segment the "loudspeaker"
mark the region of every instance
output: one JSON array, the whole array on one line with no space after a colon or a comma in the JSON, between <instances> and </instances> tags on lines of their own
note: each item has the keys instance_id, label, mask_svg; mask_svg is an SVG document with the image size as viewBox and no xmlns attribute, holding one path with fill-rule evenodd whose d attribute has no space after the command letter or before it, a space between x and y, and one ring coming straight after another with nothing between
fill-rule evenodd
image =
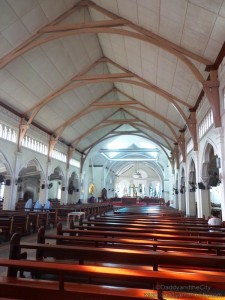
<instances>
[{"instance_id":1,"label":"loudspeaker","mask_svg":"<svg viewBox=\"0 0 225 300\"><path fill-rule=\"evenodd\" d=\"M10 179L6 179L5 184L6 186L10 186L11 184L11 180Z\"/></svg>"},{"instance_id":2,"label":"loudspeaker","mask_svg":"<svg viewBox=\"0 0 225 300\"><path fill-rule=\"evenodd\" d=\"M79 192L79 189L76 189L76 192Z\"/></svg>"},{"instance_id":3,"label":"loudspeaker","mask_svg":"<svg viewBox=\"0 0 225 300\"><path fill-rule=\"evenodd\" d=\"M208 185L214 187L218 185L219 181L219 179L215 176L211 176L209 179Z\"/></svg>"},{"instance_id":4,"label":"loudspeaker","mask_svg":"<svg viewBox=\"0 0 225 300\"><path fill-rule=\"evenodd\" d=\"M205 185L201 182L198 183L198 188L201 189L205 190Z\"/></svg>"},{"instance_id":5,"label":"loudspeaker","mask_svg":"<svg viewBox=\"0 0 225 300\"><path fill-rule=\"evenodd\" d=\"M45 184L42 184L41 187L41 189L45 189Z\"/></svg>"},{"instance_id":6,"label":"loudspeaker","mask_svg":"<svg viewBox=\"0 0 225 300\"><path fill-rule=\"evenodd\" d=\"M62 187L62 191L65 191L65 187Z\"/></svg>"}]
</instances>

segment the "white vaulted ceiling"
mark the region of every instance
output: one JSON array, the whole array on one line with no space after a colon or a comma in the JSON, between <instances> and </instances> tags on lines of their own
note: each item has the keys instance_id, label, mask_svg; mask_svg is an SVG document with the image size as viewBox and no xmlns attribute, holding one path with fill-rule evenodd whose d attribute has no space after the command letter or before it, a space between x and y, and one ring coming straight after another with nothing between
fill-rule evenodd
<instances>
[{"instance_id":1,"label":"white vaulted ceiling","mask_svg":"<svg viewBox=\"0 0 225 300\"><path fill-rule=\"evenodd\" d=\"M120 126L128 125L141 136L152 140L169 152L173 149L180 136L180 131L185 128L192 108L196 106L204 82L209 76L205 66L213 65L224 44L225 36L225 0L98 0L92 1L60 0L2 0L0 6L0 102L16 112L28 122L37 124L60 140L82 152L88 151L91 147L108 136L113 135Z\"/></svg>"}]
</instances>

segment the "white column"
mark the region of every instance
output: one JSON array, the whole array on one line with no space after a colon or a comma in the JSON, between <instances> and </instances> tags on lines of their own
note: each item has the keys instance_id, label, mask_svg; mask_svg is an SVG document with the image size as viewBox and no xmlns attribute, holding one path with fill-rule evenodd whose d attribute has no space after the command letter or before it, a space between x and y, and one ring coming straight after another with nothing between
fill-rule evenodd
<instances>
[{"instance_id":1,"label":"white column","mask_svg":"<svg viewBox=\"0 0 225 300\"><path fill-rule=\"evenodd\" d=\"M220 128L215 128L216 136L216 141L218 152L219 153L216 153L220 159L220 162L221 166L219 169L219 177L220 177L222 182L219 186L221 194L221 204L222 216L222 220L225 221L225 157L224 150L225 152L224 137L224 132L222 127L218 127Z\"/></svg>"},{"instance_id":2,"label":"white column","mask_svg":"<svg viewBox=\"0 0 225 300\"><path fill-rule=\"evenodd\" d=\"M199 211L198 217L205 217L205 219L208 219L210 217L211 213L211 207L210 203L209 190L207 189L203 190L200 190L200 196L201 200L200 198L201 205Z\"/></svg>"},{"instance_id":3,"label":"white column","mask_svg":"<svg viewBox=\"0 0 225 300\"><path fill-rule=\"evenodd\" d=\"M183 194L180 193L181 197L180 195L180 205L179 210L183 211L186 215L186 205L185 201L186 195L186 193L185 190Z\"/></svg>"},{"instance_id":4,"label":"white column","mask_svg":"<svg viewBox=\"0 0 225 300\"><path fill-rule=\"evenodd\" d=\"M65 204L68 204L68 190L69 174L69 170L67 167L65 177L65 186L64 184L65 188L65 191L63 191L62 196L61 202Z\"/></svg>"},{"instance_id":5,"label":"white column","mask_svg":"<svg viewBox=\"0 0 225 300\"><path fill-rule=\"evenodd\" d=\"M8 195L9 195L9 200L6 205L7 205L7 208L4 207L4 209L10 209L13 210L15 209L15 207L17 199L17 189L16 180L17 180L20 169L22 158L22 153L20 152L16 152L14 171L14 176L12 176L10 184L10 186L6 186L6 187L8 191L4 192Z\"/></svg>"},{"instance_id":6,"label":"white column","mask_svg":"<svg viewBox=\"0 0 225 300\"><path fill-rule=\"evenodd\" d=\"M196 192L189 192L191 191L188 192L189 196L189 209L187 213L187 215L192 216L196 216L196 205L195 198Z\"/></svg>"},{"instance_id":7,"label":"white column","mask_svg":"<svg viewBox=\"0 0 225 300\"><path fill-rule=\"evenodd\" d=\"M4 195L3 210L14 210L15 208L15 204L14 207L10 205L12 205L12 204L10 200L12 197L11 198L12 190L11 186L6 185L4 191Z\"/></svg>"},{"instance_id":8,"label":"white column","mask_svg":"<svg viewBox=\"0 0 225 300\"><path fill-rule=\"evenodd\" d=\"M179 209L179 196L178 195L180 194L174 194L174 208Z\"/></svg>"}]
</instances>

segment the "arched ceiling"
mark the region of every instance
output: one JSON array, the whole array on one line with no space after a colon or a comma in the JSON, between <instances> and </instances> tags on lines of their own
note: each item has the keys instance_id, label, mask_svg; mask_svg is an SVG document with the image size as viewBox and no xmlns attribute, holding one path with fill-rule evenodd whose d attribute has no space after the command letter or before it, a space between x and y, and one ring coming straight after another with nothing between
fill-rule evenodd
<instances>
[{"instance_id":1,"label":"arched ceiling","mask_svg":"<svg viewBox=\"0 0 225 300\"><path fill-rule=\"evenodd\" d=\"M60 140L84 153L88 152L90 148L110 136L118 134L118 128L128 124L133 130L129 130L129 134L137 133L152 140L167 151L172 151L180 136L180 132L187 127L190 111L196 106L204 81L209 77L206 67L214 64L224 44L225 34L225 0L204 1L200 0L157 0L153 1L139 0L97 0L93 1L59 0L55 1L27 0L20 1L6 0L0 2L0 103L20 115L28 126L34 122L53 136L55 141ZM120 135L127 134L126 129L120 131Z\"/></svg>"}]
</instances>

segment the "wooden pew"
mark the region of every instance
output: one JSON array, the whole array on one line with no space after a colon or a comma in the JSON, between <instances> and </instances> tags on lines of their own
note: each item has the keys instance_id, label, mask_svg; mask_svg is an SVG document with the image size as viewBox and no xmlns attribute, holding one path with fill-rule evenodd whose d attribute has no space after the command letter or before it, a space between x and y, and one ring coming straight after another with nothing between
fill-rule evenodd
<instances>
[{"instance_id":1,"label":"wooden pew","mask_svg":"<svg viewBox=\"0 0 225 300\"><path fill-rule=\"evenodd\" d=\"M63 221L66 222L68 213L76 211L80 211L85 212L85 217L88 218L99 215L103 215L107 212L111 210L113 210L113 208L112 204L108 203L95 203L89 204L85 203L87 204L71 205L62 205L58 208L54 208L50 211L55 213L55 227L59 221Z\"/></svg>"},{"instance_id":2,"label":"wooden pew","mask_svg":"<svg viewBox=\"0 0 225 300\"><path fill-rule=\"evenodd\" d=\"M128 216L124 216L118 215L120 216L112 215L107 215L103 216L99 216L94 220L97 221L110 221L112 220L120 222L132 222L147 223L152 222L157 223L186 224L204 224L208 224L208 221L202 218L195 218L181 217L177 217L169 216L162 218L157 217L159 216L148 216L144 217Z\"/></svg>"},{"instance_id":3,"label":"wooden pew","mask_svg":"<svg viewBox=\"0 0 225 300\"><path fill-rule=\"evenodd\" d=\"M173 292L173 297L180 299L181 293L177 292L180 286L184 300L186 296L195 299L194 289L202 285L209 288L204 295L204 299L208 299L206 293L212 289L221 291L225 290L225 278L221 272L201 272L180 274L176 272L157 272L140 269L101 267L84 266L71 264L41 262L33 261L22 261L6 259L0 259L0 266L5 266L12 270L18 269L24 271L52 274L57 274L57 281L33 279L24 279L16 278L16 273L6 277L0 277L1 296L8 297L14 297L18 295L18 299L29 299L31 294L33 299L40 299L41 296L45 299L70 299L96 299L101 299L110 300L119 299L123 300L127 299L171 299L166 291L169 289L171 294L171 285L176 282ZM80 283L72 282L67 282L66 275L73 275L86 277L86 282L88 279L89 283L84 282ZM115 280L120 282L120 286L106 285L99 285L101 281L105 282L106 280L112 282ZM193 288L193 293L184 293L184 286L188 287L191 285ZM126 287L128 282L135 285L135 288ZM146 288L138 288L144 284L145 282ZM153 286L155 290L150 289Z\"/></svg>"},{"instance_id":4,"label":"wooden pew","mask_svg":"<svg viewBox=\"0 0 225 300\"><path fill-rule=\"evenodd\" d=\"M10 252L9 259L20 259L24 249L31 249L36 251L36 259L41 260L45 258L64 259L71 259L79 261L79 264L89 263L90 261L134 265L152 266L155 271L161 266L180 267L186 267L208 269L221 270L225 270L225 256L200 255L194 254L177 252L173 253L157 252L152 251L152 252L140 250L135 250L112 248L105 248L70 246L35 243L21 243L20 238L18 234L14 234L11 240L10 247Z\"/></svg>"},{"instance_id":5,"label":"wooden pew","mask_svg":"<svg viewBox=\"0 0 225 300\"><path fill-rule=\"evenodd\" d=\"M118 227L122 230L127 228L133 229L148 230L163 229L167 230L195 231L208 231L213 229L213 230L217 229L218 231L225 232L225 227L223 226L210 226L207 224L201 225L203 224L197 225L197 224L190 226L192 225L178 224L157 224L153 223L147 224L149 223L145 223L131 222L133 223L127 222L119 222L111 220L112 221L102 221L91 220L87 221L82 221L83 226L92 226L97 228L102 227L109 227L114 228Z\"/></svg>"},{"instance_id":6,"label":"wooden pew","mask_svg":"<svg viewBox=\"0 0 225 300\"><path fill-rule=\"evenodd\" d=\"M76 235L83 236L97 236L119 238L119 237L128 238L137 238L137 236L142 239L163 240L189 241L189 242L193 241L201 243L225 243L225 238L224 233L218 232L198 232L198 231L190 233L186 231L179 232L179 231L174 232L174 234L169 234L168 231L158 230L159 231L154 230L153 232L143 232L135 230L131 230L123 231L118 229L113 231L108 228L101 228L101 230L97 229L93 227L73 226L75 227L72 229L61 229L58 226L57 234L61 235L68 234L72 236Z\"/></svg>"},{"instance_id":7,"label":"wooden pew","mask_svg":"<svg viewBox=\"0 0 225 300\"><path fill-rule=\"evenodd\" d=\"M158 241L149 240L137 238L111 238L95 236L70 236L51 234L45 234L44 228L40 228L38 233L37 242L45 244L47 240L55 240L56 245L68 245L70 246L75 245L82 246L107 247L112 248L114 247L124 249L136 249L156 251L160 250L167 251L173 251L186 252L190 253L192 252L212 254L221 255L225 255L225 244L217 243L210 244L194 242Z\"/></svg>"},{"instance_id":8,"label":"wooden pew","mask_svg":"<svg viewBox=\"0 0 225 300\"><path fill-rule=\"evenodd\" d=\"M183 212L178 211L171 208L165 208L167 207L161 208L160 206L156 207L142 206L131 206L129 207L124 207L114 211L114 214L131 215L141 215L139 216L147 215L152 216L150 215L166 216L170 215L183 217L184 216Z\"/></svg>"},{"instance_id":9,"label":"wooden pew","mask_svg":"<svg viewBox=\"0 0 225 300\"><path fill-rule=\"evenodd\" d=\"M132 232L138 234L144 233L149 234L170 234L184 236L216 236L225 237L225 232L223 231L218 231L219 229L215 231L215 229L213 226L212 230L206 228L200 229L199 230L195 228L193 230L186 228L187 229L166 228L162 226L148 227L128 226L130 225L124 226L119 226L121 225L115 226L108 226L104 224L97 226L92 226L90 222L89 226L79 225L75 225L71 228L76 229L78 229L86 231L87 230L109 231ZM212 234L215 233L214 235Z\"/></svg>"},{"instance_id":10,"label":"wooden pew","mask_svg":"<svg viewBox=\"0 0 225 300\"><path fill-rule=\"evenodd\" d=\"M0 228L5 235L5 240L8 240L11 236L13 233L18 232L22 234L22 235L26 234L27 216L28 215L24 212L14 211L8 210L4 211L4 210L0 212Z\"/></svg>"},{"instance_id":11,"label":"wooden pew","mask_svg":"<svg viewBox=\"0 0 225 300\"><path fill-rule=\"evenodd\" d=\"M21 211L5 210L0 212L0 233L4 238L4 240L9 240L12 235L16 232L21 233L19 234L24 235L32 233L36 231L43 225L46 229L48 226L48 213L46 212L29 212Z\"/></svg>"},{"instance_id":12,"label":"wooden pew","mask_svg":"<svg viewBox=\"0 0 225 300\"><path fill-rule=\"evenodd\" d=\"M12 216L8 216L0 215L0 237L2 237L4 241L5 241L9 240L11 235L10 235L12 228Z\"/></svg>"}]
</instances>

